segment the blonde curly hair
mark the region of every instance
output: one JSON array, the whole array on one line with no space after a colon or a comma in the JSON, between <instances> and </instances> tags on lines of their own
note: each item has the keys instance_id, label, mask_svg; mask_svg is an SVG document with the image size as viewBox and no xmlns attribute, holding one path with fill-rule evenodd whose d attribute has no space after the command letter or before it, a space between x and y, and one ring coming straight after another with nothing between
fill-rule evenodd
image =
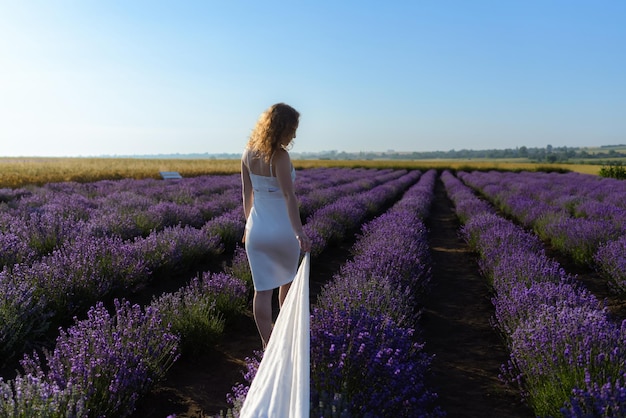
<instances>
[{"instance_id":1,"label":"blonde curly hair","mask_svg":"<svg viewBox=\"0 0 626 418\"><path fill-rule=\"evenodd\" d=\"M281 139L291 131L295 131L298 127L300 114L292 107L283 103L278 103L273 105L261 114L249 138L247 146L250 150L255 151L261 154L266 162L269 162L271 156L276 150L282 146Z\"/></svg>"}]
</instances>

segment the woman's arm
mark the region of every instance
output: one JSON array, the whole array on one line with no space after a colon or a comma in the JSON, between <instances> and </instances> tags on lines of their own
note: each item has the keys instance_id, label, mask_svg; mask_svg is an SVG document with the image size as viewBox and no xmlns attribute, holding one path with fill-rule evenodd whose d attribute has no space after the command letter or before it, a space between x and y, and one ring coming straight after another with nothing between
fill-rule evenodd
<instances>
[{"instance_id":1,"label":"woman's arm","mask_svg":"<svg viewBox=\"0 0 626 418\"><path fill-rule=\"evenodd\" d=\"M291 175L292 164L288 152L282 149L278 149L274 156L275 172L279 186L285 198L289 219L294 233L298 239L300 246L303 251L310 251L311 247L310 241L304 232L301 221L298 204Z\"/></svg>"},{"instance_id":2,"label":"woman's arm","mask_svg":"<svg viewBox=\"0 0 626 418\"><path fill-rule=\"evenodd\" d=\"M242 194L243 206L245 218L247 220L251 210L253 202L253 192L252 185L249 172L249 169L244 162L245 154L241 161L241 172L242 190ZM248 152L246 149L246 153Z\"/></svg>"}]
</instances>

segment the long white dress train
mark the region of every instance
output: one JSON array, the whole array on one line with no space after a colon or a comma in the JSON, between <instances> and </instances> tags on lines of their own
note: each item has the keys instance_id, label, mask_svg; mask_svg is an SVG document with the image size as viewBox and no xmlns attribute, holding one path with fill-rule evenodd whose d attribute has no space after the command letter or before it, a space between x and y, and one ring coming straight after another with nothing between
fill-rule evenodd
<instances>
[{"instance_id":1,"label":"long white dress train","mask_svg":"<svg viewBox=\"0 0 626 418\"><path fill-rule=\"evenodd\" d=\"M240 413L240 418L308 418L310 411L310 323L309 288L310 254L306 252L279 314L255 377L252 382Z\"/></svg>"}]
</instances>

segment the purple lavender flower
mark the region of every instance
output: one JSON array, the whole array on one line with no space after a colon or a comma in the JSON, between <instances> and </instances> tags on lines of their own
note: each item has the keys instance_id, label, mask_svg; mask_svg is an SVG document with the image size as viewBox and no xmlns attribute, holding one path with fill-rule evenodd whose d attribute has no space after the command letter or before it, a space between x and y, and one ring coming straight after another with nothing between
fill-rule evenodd
<instances>
[{"instance_id":1,"label":"purple lavender flower","mask_svg":"<svg viewBox=\"0 0 626 418\"><path fill-rule=\"evenodd\" d=\"M619 326L611 321L603 304L579 285L554 262L548 259L536 237L496 215L469 214L462 235L479 254L481 270L492 280L495 294L492 300L496 309L495 324L502 332L511 352L511 359L502 369L502 377L520 386L521 392L538 415L545 416L580 412L589 413L598 405L618 408L620 403L603 402L607 392L618 398L621 383L603 391L596 388L621 378L626 354L625 346L626 325ZM580 203L580 199L567 197L576 191L572 184L557 183L561 178L554 175L537 175L539 181L529 184L523 182L532 175L520 175L493 173L462 173L462 178L486 194L493 193L493 201L505 206L504 202L511 202L507 190L539 200L539 206L553 204L555 209L537 216L533 224L535 231L545 225L568 224L581 235L581 226L603 221L587 219L581 222L568 216ZM447 175L445 182L454 201L475 200L478 198L463 190L461 183L451 175ZM561 229L558 235L544 230L546 239L554 240L559 234L564 236L566 227ZM507 179L506 188L499 183L499 176ZM570 409L560 409L571 398ZM507 206L514 213L516 205Z\"/></svg>"},{"instance_id":2,"label":"purple lavender flower","mask_svg":"<svg viewBox=\"0 0 626 418\"><path fill-rule=\"evenodd\" d=\"M25 356L21 363L25 372L63 390L71 388L72 392L80 394L84 401L84 407L94 416L126 416L133 412L137 399L151 388L155 381L163 377L177 357L178 338L169 332L168 326L161 323L161 318L157 310L151 307L146 308L145 312L137 305L131 306L129 302L115 300L115 312L113 316L108 313L103 304L99 303L88 312L87 319L80 321L66 331L61 329L53 351L45 353L46 363L45 367L36 352L31 356Z\"/></svg>"},{"instance_id":3,"label":"purple lavender flower","mask_svg":"<svg viewBox=\"0 0 626 418\"><path fill-rule=\"evenodd\" d=\"M563 416L568 418L581 417L615 417L624 416L626 412L626 372L615 379L610 378L605 382L600 383L591 381L590 375L586 371L585 386L581 388L575 388L570 399L560 411Z\"/></svg>"},{"instance_id":4,"label":"purple lavender flower","mask_svg":"<svg viewBox=\"0 0 626 418\"><path fill-rule=\"evenodd\" d=\"M372 316L363 309L350 312L338 310L334 311L315 309L312 314L311 331L311 365L314 378L311 389L312 405L314 412L323 395L340 394L345 400L352 415L361 416L432 416L437 416L439 411L431 409L435 395L424 386L424 376L432 359L423 351L423 346L413 341L414 330L397 327L387 316Z\"/></svg>"},{"instance_id":5,"label":"purple lavender flower","mask_svg":"<svg viewBox=\"0 0 626 418\"><path fill-rule=\"evenodd\" d=\"M202 280L200 286L200 291L214 299L217 310L229 318L242 313L247 305L249 289L244 281L226 273L217 273L205 272L202 276Z\"/></svg>"},{"instance_id":6,"label":"purple lavender flower","mask_svg":"<svg viewBox=\"0 0 626 418\"><path fill-rule=\"evenodd\" d=\"M224 266L224 271L229 274L239 279L245 283L250 290L253 290L253 285L252 276L250 268L249 263L245 249L242 245L237 245L234 251L233 257L229 265Z\"/></svg>"},{"instance_id":7,"label":"purple lavender flower","mask_svg":"<svg viewBox=\"0 0 626 418\"><path fill-rule=\"evenodd\" d=\"M50 324L51 313L47 306L45 298L38 292L33 282L26 280L20 280L19 275L14 275L5 268L0 273L0 367L6 362L11 360L27 346L29 340L36 340L46 332Z\"/></svg>"},{"instance_id":8,"label":"purple lavender flower","mask_svg":"<svg viewBox=\"0 0 626 418\"><path fill-rule=\"evenodd\" d=\"M621 293L626 292L626 235L618 239L600 246L594 256L594 260L601 272L609 278L610 282L615 290Z\"/></svg>"}]
</instances>

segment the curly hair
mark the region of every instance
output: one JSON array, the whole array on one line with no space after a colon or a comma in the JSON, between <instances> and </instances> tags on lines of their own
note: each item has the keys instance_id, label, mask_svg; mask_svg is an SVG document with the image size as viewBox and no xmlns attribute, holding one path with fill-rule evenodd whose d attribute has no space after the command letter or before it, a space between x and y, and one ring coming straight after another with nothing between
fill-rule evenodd
<instances>
[{"instance_id":1,"label":"curly hair","mask_svg":"<svg viewBox=\"0 0 626 418\"><path fill-rule=\"evenodd\" d=\"M249 138L248 144L248 148L262 154L264 159L268 162L274 152L281 147L281 139L291 130L295 130L298 126L300 113L292 107L283 103L278 103L273 105L261 114Z\"/></svg>"}]
</instances>

